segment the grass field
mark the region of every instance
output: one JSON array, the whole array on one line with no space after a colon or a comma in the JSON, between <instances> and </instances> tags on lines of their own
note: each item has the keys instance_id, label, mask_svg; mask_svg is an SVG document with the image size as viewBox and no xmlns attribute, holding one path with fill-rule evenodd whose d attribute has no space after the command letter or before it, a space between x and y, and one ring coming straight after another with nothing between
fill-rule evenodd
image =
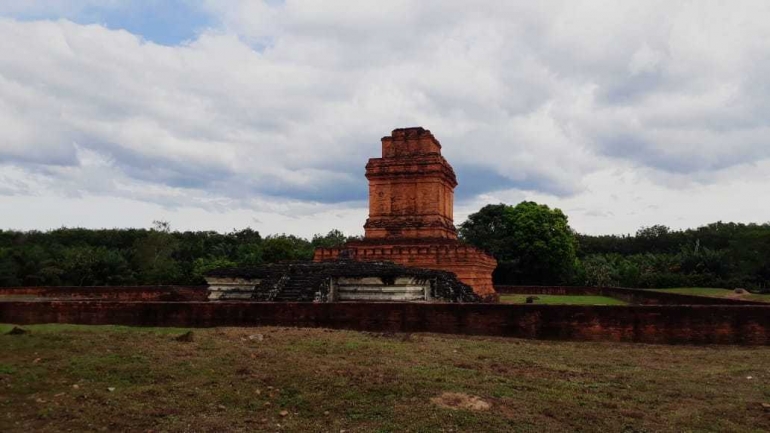
<instances>
[{"instance_id":1,"label":"grass field","mask_svg":"<svg viewBox=\"0 0 770 433\"><path fill-rule=\"evenodd\" d=\"M682 288L652 289L652 290L664 292L711 297L724 298L729 298L765 302L770 303L770 294L755 294L749 293L737 294L732 290L716 288L685 287Z\"/></svg>"},{"instance_id":2,"label":"grass field","mask_svg":"<svg viewBox=\"0 0 770 433\"><path fill-rule=\"evenodd\" d=\"M533 296L537 298L534 302L536 304L556 304L579 305L627 305L623 301L608 297L600 296L571 296L549 295L508 294L500 296L500 302L505 303L523 304L526 303L526 298Z\"/></svg>"},{"instance_id":3,"label":"grass field","mask_svg":"<svg viewBox=\"0 0 770 433\"><path fill-rule=\"evenodd\" d=\"M430 334L395 335L309 329L258 328L195 329L192 343L174 340L187 330L59 325L29 326L30 335L5 335L11 327L0 326L0 432L111 431L172 431L401 432L592 431L615 432L702 431L737 432L770 430L770 412L761 404L770 402L770 347L707 347L529 341L513 339L445 336Z\"/></svg>"}]
</instances>

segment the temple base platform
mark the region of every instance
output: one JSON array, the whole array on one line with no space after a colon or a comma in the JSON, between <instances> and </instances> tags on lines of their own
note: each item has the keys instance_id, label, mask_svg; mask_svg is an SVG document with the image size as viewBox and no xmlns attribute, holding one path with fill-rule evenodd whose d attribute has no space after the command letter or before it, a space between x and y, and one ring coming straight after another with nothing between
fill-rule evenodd
<instances>
[{"instance_id":1,"label":"temple base platform","mask_svg":"<svg viewBox=\"0 0 770 433\"><path fill-rule=\"evenodd\" d=\"M474 292L488 302L497 300L497 295L493 287L492 274L497 264L495 259L478 249L452 240L438 240L432 241L415 239L410 241L401 240L397 242L382 240L366 240L355 242L351 242L342 247L336 248L319 248L315 250L314 261L319 262L342 259L348 259L358 261L384 261L411 267L446 271L454 273L460 281L472 287Z\"/></svg>"}]
</instances>

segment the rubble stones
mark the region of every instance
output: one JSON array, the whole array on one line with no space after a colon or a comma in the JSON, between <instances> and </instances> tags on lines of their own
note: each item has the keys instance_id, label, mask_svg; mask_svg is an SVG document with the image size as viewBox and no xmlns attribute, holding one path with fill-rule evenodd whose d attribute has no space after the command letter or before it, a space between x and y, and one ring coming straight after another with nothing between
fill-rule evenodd
<instances>
[{"instance_id":1,"label":"rubble stones","mask_svg":"<svg viewBox=\"0 0 770 433\"><path fill-rule=\"evenodd\" d=\"M192 331L189 331L185 333L176 337L175 338L176 341L183 342L193 342L194 338L194 335Z\"/></svg>"},{"instance_id":2,"label":"rubble stones","mask_svg":"<svg viewBox=\"0 0 770 433\"><path fill-rule=\"evenodd\" d=\"M19 327L14 327L12 330L7 333L7 335L24 335L30 333L30 331L24 329Z\"/></svg>"}]
</instances>

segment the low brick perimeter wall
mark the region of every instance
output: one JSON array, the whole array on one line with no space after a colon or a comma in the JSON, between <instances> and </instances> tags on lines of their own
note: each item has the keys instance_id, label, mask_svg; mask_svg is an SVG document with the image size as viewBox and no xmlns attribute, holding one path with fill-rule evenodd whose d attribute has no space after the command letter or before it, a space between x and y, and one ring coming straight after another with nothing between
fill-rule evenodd
<instances>
[{"instance_id":1,"label":"low brick perimeter wall","mask_svg":"<svg viewBox=\"0 0 770 433\"><path fill-rule=\"evenodd\" d=\"M509 286L502 285L494 287L499 295L509 294L548 295L571 295L575 296L584 295L605 296L621 300L630 304L639 305L770 305L762 302L734 299L687 295L681 294L661 292L651 290L611 287L569 286Z\"/></svg>"},{"instance_id":2,"label":"low brick perimeter wall","mask_svg":"<svg viewBox=\"0 0 770 433\"><path fill-rule=\"evenodd\" d=\"M0 287L0 297L26 297L64 299L92 299L126 301L206 301L208 294L208 286L46 286L44 287Z\"/></svg>"},{"instance_id":3,"label":"low brick perimeter wall","mask_svg":"<svg viewBox=\"0 0 770 433\"><path fill-rule=\"evenodd\" d=\"M560 340L607 341L682 344L723 344L770 345L770 306L580 306L467 304L365 303L332 303L324 304L302 303L170 302L51 301L0 301L0 323L20 324L64 323L98 325L198 327L233 326L279 326L318 327L387 332L427 332L481 335Z\"/></svg>"},{"instance_id":4,"label":"low brick perimeter wall","mask_svg":"<svg viewBox=\"0 0 770 433\"><path fill-rule=\"evenodd\" d=\"M208 286L55 286L39 287L0 287L0 299L9 297L72 300L155 301L207 301ZM653 291L649 290L609 287L555 286L495 286L496 294L592 295L612 297L634 305L769 305L766 303L734 299L714 298Z\"/></svg>"}]
</instances>

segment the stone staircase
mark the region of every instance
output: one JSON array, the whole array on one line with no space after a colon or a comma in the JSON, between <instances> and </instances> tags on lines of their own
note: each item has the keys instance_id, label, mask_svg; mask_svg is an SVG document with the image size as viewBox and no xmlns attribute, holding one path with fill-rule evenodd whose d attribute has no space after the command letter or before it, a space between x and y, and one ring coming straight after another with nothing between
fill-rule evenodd
<instances>
[{"instance_id":1,"label":"stone staircase","mask_svg":"<svg viewBox=\"0 0 770 433\"><path fill-rule=\"evenodd\" d=\"M261 281L261 283L255 287L255 289L252 293L251 300L255 301L266 302L274 301L276 297L281 291L288 280L288 277L279 275L275 275Z\"/></svg>"},{"instance_id":2,"label":"stone staircase","mask_svg":"<svg viewBox=\"0 0 770 433\"><path fill-rule=\"evenodd\" d=\"M319 281L318 277L310 274L303 274L293 274L284 284L273 299L275 301L304 302L310 302L314 301Z\"/></svg>"}]
</instances>

